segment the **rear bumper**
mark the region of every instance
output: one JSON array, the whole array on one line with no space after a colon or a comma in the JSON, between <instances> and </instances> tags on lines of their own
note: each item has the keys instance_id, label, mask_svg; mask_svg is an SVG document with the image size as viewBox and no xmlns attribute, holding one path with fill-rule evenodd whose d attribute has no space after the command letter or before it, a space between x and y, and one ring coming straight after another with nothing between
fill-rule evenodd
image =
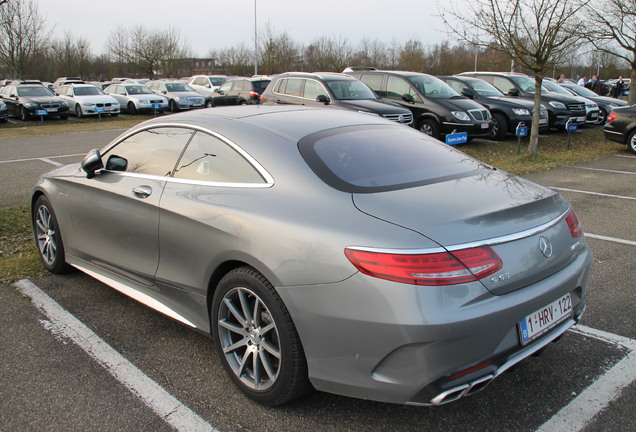
<instances>
[{"instance_id":1,"label":"rear bumper","mask_svg":"<svg viewBox=\"0 0 636 432\"><path fill-rule=\"evenodd\" d=\"M311 383L319 390L354 397L394 403L418 405L439 405L476 392L513 365L543 348L562 334L583 315L591 262L591 252L586 247L575 260L555 274L531 285L503 295L493 295L479 283L443 287L413 286L377 280L358 273L342 283L319 286L277 288L287 306L299 332L307 358ZM527 316L567 294L572 294L573 316L525 346L520 343L519 322ZM462 372L488 361L488 366L466 373Z\"/></svg>"}]
</instances>

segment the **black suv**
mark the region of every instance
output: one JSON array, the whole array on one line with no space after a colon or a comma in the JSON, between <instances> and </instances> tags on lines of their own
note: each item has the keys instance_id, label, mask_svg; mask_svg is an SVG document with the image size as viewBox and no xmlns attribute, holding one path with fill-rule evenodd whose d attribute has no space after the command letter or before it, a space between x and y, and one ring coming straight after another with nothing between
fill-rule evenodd
<instances>
[{"instance_id":1,"label":"black suv","mask_svg":"<svg viewBox=\"0 0 636 432\"><path fill-rule=\"evenodd\" d=\"M69 115L69 105L61 98L55 95L47 88L40 84L13 84L13 83L1 89L0 96L7 106L9 115L19 118L24 121L36 116L56 116L62 119L67 119Z\"/></svg>"},{"instance_id":2,"label":"black suv","mask_svg":"<svg viewBox=\"0 0 636 432\"><path fill-rule=\"evenodd\" d=\"M457 92L485 106L491 113L494 123L492 131L492 135L495 140L504 140L508 133L515 134L517 126L522 123L531 128L534 105L532 101L504 95L501 91L486 81L477 78L456 75L438 77ZM540 129L548 129L548 110L541 105L539 124Z\"/></svg>"},{"instance_id":3,"label":"black suv","mask_svg":"<svg viewBox=\"0 0 636 432\"><path fill-rule=\"evenodd\" d=\"M469 139L476 137L491 137L493 123L492 118L487 108L459 94L438 78L426 74L413 72L378 70L371 68L367 70L359 70L355 68L348 68L344 72L359 79L371 87L384 101L396 103L410 110L413 114L415 127L424 133L435 138L440 139L445 135L455 132L467 132Z\"/></svg>"},{"instance_id":4,"label":"black suv","mask_svg":"<svg viewBox=\"0 0 636 432\"><path fill-rule=\"evenodd\" d=\"M260 96L272 80L268 77L253 77L251 78L235 78L229 80L220 86L216 91L221 94L229 97L236 98L236 103L240 105L251 104L260 104Z\"/></svg>"},{"instance_id":5,"label":"black suv","mask_svg":"<svg viewBox=\"0 0 636 432\"><path fill-rule=\"evenodd\" d=\"M376 115L401 123L409 125L413 122L412 113L408 110L403 108L396 104L382 102L367 85L348 75L337 73L312 73L290 72L275 76L261 96L261 102L269 104L289 104L328 107L351 110Z\"/></svg>"},{"instance_id":6,"label":"black suv","mask_svg":"<svg viewBox=\"0 0 636 432\"><path fill-rule=\"evenodd\" d=\"M541 99L542 104L548 109L549 119L549 127L564 130L567 123L572 119L571 121L579 124L585 124L587 117L585 105L586 104L576 98L551 92L546 89L542 90ZM501 72L465 72L458 75L465 76L471 76L482 79L488 82L505 94L523 99L534 100L535 80L524 74L511 72L507 73Z\"/></svg>"}]
</instances>

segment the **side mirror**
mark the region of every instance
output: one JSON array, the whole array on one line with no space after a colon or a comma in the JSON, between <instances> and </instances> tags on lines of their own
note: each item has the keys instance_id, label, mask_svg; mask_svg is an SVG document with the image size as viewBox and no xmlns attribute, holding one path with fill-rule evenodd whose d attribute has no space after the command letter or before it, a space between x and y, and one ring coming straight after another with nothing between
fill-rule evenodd
<instances>
[{"instance_id":1,"label":"side mirror","mask_svg":"<svg viewBox=\"0 0 636 432\"><path fill-rule=\"evenodd\" d=\"M403 94L402 96L402 100L408 103L413 104L415 103L414 97L410 94Z\"/></svg>"},{"instance_id":2,"label":"side mirror","mask_svg":"<svg viewBox=\"0 0 636 432\"><path fill-rule=\"evenodd\" d=\"M507 93L508 95L513 96L519 96L520 94L519 90L515 88L511 88Z\"/></svg>"},{"instance_id":3,"label":"side mirror","mask_svg":"<svg viewBox=\"0 0 636 432\"><path fill-rule=\"evenodd\" d=\"M98 149L94 149L89 151L82 161L81 164L81 168L86 172L88 180L95 176L95 172L103 168L103 163Z\"/></svg>"},{"instance_id":4,"label":"side mirror","mask_svg":"<svg viewBox=\"0 0 636 432\"><path fill-rule=\"evenodd\" d=\"M328 96L324 95L318 95L316 99L317 102L322 103L326 105L330 104L330 100Z\"/></svg>"},{"instance_id":5,"label":"side mirror","mask_svg":"<svg viewBox=\"0 0 636 432\"><path fill-rule=\"evenodd\" d=\"M473 90L468 88L463 88L461 94L471 99L475 98L475 94Z\"/></svg>"},{"instance_id":6,"label":"side mirror","mask_svg":"<svg viewBox=\"0 0 636 432\"><path fill-rule=\"evenodd\" d=\"M124 158L116 155L113 155L108 158L108 160L106 164L106 169L112 171L126 171L127 167L127 159Z\"/></svg>"}]
</instances>

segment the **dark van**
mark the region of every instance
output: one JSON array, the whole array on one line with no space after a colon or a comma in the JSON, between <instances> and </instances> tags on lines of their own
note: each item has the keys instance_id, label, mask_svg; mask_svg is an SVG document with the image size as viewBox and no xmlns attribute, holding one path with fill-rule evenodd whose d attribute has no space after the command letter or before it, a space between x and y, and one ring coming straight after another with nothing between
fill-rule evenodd
<instances>
[{"instance_id":1,"label":"dark van","mask_svg":"<svg viewBox=\"0 0 636 432\"><path fill-rule=\"evenodd\" d=\"M488 109L476 102L458 93L441 80L431 75L413 72L378 70L360 70L348 67L344 72L368 84L383 101L396 103L408 109L413 113L414 126L424 133L438 139L453 132L467 132L469 138L482 137L489 138L492 134L493 120Z\"/></svg>"}]
</instances>

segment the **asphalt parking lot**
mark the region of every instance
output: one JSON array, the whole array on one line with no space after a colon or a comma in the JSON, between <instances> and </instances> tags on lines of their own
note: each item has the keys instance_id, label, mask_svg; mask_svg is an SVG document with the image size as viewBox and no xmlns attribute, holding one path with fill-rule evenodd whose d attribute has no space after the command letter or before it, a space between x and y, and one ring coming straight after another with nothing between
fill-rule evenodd
<instances>
[{"instance_id":1,"label":"asphalt parking lot","mask_svg":"<svg viewBox=\"0 0 636 432\"><path fill-rule=\"evenodd\" d=\"M346 398L317 392L283 407L265 408L245 399L232 385L215 354L211 340L76 271L62 276L47 276L0 287L0 325L0 431L48 430L53 431L81 430L114 431L126 430L291 431L409 431L418 430L455 431L579 431L636 430L636 297L631 267L636 257L636 191L633 186L636 173L636 157L625 153L602 159L525 176L560 191L573 205L584 226L594 259L588 299L588 308L582 322L540 356L526 360L478 394L443 407L429 408L392 405ZM35 177L59 164L80 160L89 149L102 146L123 131L112 130L5 140L0 140L0 207L26 203Z\"/></svg>"}]
</instances>

